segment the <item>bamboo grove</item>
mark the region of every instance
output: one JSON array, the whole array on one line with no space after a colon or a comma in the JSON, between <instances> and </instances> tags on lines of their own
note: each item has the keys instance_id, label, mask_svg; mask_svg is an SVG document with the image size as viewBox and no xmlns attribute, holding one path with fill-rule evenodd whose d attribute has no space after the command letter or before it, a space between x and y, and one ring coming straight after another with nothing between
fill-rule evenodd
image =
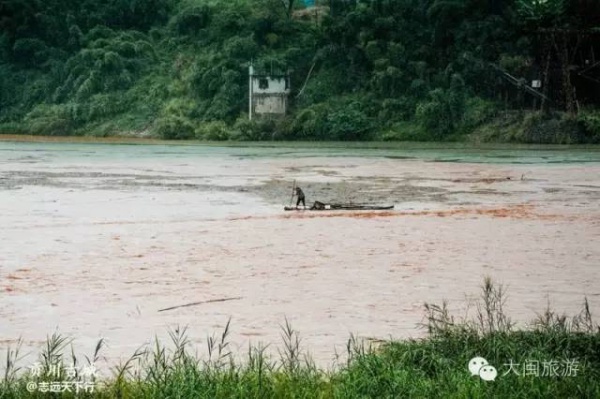
<instances>
[{"instance_id":1,"label":"bamboo grove","mask_svg":"<svg viewBox=\"0 0 600 399\"><path fill-rule=\"evenodd\" d=\"M64 0L3 0L0 4L0 132L51 135L148 135L171 139L240 140L460 140L474 136L479 140L560 143L600 142L600 2L588 0L324 0L308 11L300 0L109 0L104 2ZM248 66L251 61L262 70L291 71L290 110L284 118L259 118L248 122Z\"/></svg>"}]
</instances>

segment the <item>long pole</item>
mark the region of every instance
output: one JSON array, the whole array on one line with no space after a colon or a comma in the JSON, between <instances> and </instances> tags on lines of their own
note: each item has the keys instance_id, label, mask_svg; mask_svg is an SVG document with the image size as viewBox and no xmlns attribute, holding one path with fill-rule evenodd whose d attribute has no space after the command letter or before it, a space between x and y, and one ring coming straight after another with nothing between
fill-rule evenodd
<instances>
[{"instance_id":1,"label":"long pole","mask_svg":"<svg viewBox=\"0 0 600 399\"><path fill-rule=\"evenodd\" d=\"M252 120L253 104L253 87L252 89L253 82L253 78L254 70L252 62L251 63L249 67L249 120Z\"/></svg>"}]
</instances>

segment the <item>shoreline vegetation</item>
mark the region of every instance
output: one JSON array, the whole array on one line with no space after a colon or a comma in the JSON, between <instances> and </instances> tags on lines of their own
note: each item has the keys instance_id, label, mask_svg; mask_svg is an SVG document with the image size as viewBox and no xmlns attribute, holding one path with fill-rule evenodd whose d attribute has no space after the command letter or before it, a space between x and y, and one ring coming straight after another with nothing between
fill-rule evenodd
<instances>
[{"instance_id":1,"label":"shoreline vegetation","mask_svg":"<svg viewBox=\"0 0 600 399\"><path fill-rule=\"evenodd\" d=\"M416 125L408 123L398 127L376 132L362 138L348 140L342 137L329 138L327 134L321 139L294 136L278 133L278 129L285 129L286 118L245 121L239 118L235 125L230 126L220 121L203 123L198 121L194 134L181 135L174 131L172 135L161 134L150 128L139 131L122 131L117 128L107 131L86 125L74 130L40 130L32 127L25 122L0 123L0 141L35 141L92 142L98 139L103 139L107 142L156 144L192 142L247 143L308 142L318 145L329 142L364 143L393 143L411 142L424 143L506 144L533 145L537 144L574 145L593 145L600 144L600 113L588 113L572 116L562 113L547 115L531 111L511 114L507 116L495 118L486 123L479 125L468 133L456 133L443 137L424 134Z\"/></svg>"},{"instance_id":2,"label":"shoreline vegetation","mask_svg":"<svg viewBox=\"0 0 600 399\"><path fill-rule=\"evenodd\" d=\"M26 134L0 134L0 142L56 144L100 144L123 145L159 145L191 147L195 146L245 148L283 148L338 149L342 148L347 149L399 150L426 149L447 149L516 150L600 150L600 145L593 143L551 144L545 143L486 142L474 141L453 141L449 142L437 141L312 141L289 140L273 141L220 141L195 139L169 140L157 138L122 136L117 135L113 136L45 136Z\"/></svg>"},{"instance_id":3,"label":"shoreline vegetation","mask_svg":"<svg viewBox=\"0 0 600 399\"><path fill-rule=\"evenodd\" d=\"M299 0L116 0L105 3L58 1L32 3L22 0L1 4L0 39L0 135L21 134L48 136L143 137L168 140L241 141L405 141L579 144L600 143L600 77L594 56L599 53L600 4L590 1L535 0L505 1L379 0L375 1L317 0L315 9L309 9ZM248 118L248 68L251 62L258 73L289 73L291 86L286 116Z\"/></svg>"},{"instance_id":4,"label":"shoreline vegetation","mask_svg":"<svg viewBox=\"0 0 600 399\"><path fill-rule=\"evenodd\" d=\"M572 317L558 314L547 307L527 329L517 329L504 310L506 290L485 277L480 298L472 318L456 318L450 314L447 304L425 304L424 327L428 335L421 339L380 341L375 347L351 335L347 343L347 352L332 370L323 370L315 365L305 351L299 334L286 319L281 327L282 345L277 358L267 354L267 346L250 347L243 361L235 360L228 341L230 326L229 321L220 334L206 337L207 356L200 358L188 340L185 327L170 331L170 343L157 341L137 350L128 360L112 369L110 373L101 370L102 379L92 369L102 354L103 340L98 341L94 353L84 359L77 359L68 338L55 334L48 338L35 367L21 365L18 345L6 351L0 383L0 398L40 398L57 391L60 384L82 387L79 393L71 392L54 393L52 397L127 398L269 398L292 397L304 398L393 397L453 397L538 398L559 397L596 398L600 396L600 326L594 323L586 298L581 313ZM485 374L483 367L471 369L474 358L483 358L495 370L493 374Z\"/></svg>"}]
</instances>

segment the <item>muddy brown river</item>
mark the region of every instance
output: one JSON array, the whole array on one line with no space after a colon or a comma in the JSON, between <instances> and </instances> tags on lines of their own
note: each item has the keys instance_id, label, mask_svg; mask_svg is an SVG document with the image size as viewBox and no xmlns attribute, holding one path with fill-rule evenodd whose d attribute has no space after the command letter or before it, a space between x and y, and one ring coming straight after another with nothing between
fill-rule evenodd
<instances>
[{"instance_id":1,"label":"muddy brown river","mask_svg":"<svg viewBox=\"0 0 600 399\"><path fill-rule=\"evenodd\" d=\"M249 344L267 343L274 354L281 345L281 326L287 319L300 334L304 348L322 368L335 364L335 354L344 352L349 335L372 340L423 336L423 304L447 301L457 316L472 314L485 275L508 288L507 314L525 328L548 304L559 313L577 314L587 296L593 316L600 317L600 150L558 147L532 148L485 148L395 147L390 149L314 148L281 144L274 147L241 147L0 142L0 357L22 337L25 368L38 353L47 336L56 331L74 339L75 350L91 355L98 339L106 338L101 371L110 376L109 367L130 356L141 345L155 337L168 338L168 329L186 325L193 346L203 353L207 335L219 332L231 318L231 348L243 357ZM393 211L283 212L283 205L290 206L293 181L305 191L308 202L362 202L396 206Z\"/></svg>"}]
</instances>

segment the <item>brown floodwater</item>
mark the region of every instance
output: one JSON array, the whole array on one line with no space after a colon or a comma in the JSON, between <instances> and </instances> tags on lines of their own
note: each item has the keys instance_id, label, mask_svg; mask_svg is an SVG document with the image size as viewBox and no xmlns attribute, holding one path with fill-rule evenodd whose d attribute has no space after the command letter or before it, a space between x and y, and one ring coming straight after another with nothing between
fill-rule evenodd
<instances>
[{"instance_id":1,"label":"brown floodwater","mask_svg":"<svg viewBox=\"0 0 600 399\"><path fill-rule=\"evenodd\" d=\"M569 150L538 152L384 151L242 148L23 143L0 143L0 353L23 337L26 367L48 336L56 331L74 339L75 350L90 355L98 339L105 338L108 346L102 351L105 376L109 368L155 337L168 338L168 329L186 325L193 346L203 353L207 335L219 332L231 318L231 348L243 357L249 344L270 344L274 355L281 346L281 326L287 320L300 335L304 349L324 368L333 365L336 353L344 353L349 335L372 340L423 336L423 304L447 301L458 318L474 313L484 276L508 287L507 313L523 328L549 305L560 313L577 314L587 296L593 314L600 315L600 160L597 151L570 154ZM283 212L283 206L290 204L293 183L302 187L309 200L395 204L392 211Z\"/></svg>"}]
</instances>

